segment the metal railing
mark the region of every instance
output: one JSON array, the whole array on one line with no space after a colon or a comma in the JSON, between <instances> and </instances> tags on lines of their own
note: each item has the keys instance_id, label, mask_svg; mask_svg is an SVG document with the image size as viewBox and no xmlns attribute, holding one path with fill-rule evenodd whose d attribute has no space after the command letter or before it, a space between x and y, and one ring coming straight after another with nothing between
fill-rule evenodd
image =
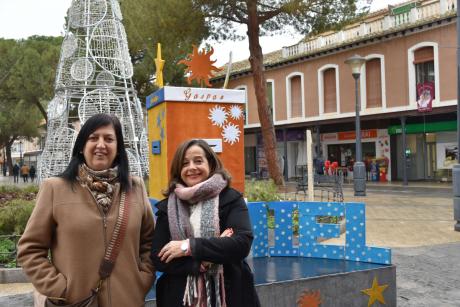
<instances>
[{"instance_id":1,"label":"metal railing","mask_svg":"<svg viewBox=\"0 0 460 307\"><path fill-rule=\"evenodd\" d=\"M365 20L361 23L338 32L332 33L328 32L291 46L283 47L282 54L284 58L305 54L312 53L322 49L361 39L367 36L372 36L393 29L404 27L414 23L439 17L443 15L456 12L455 0L440 0L432 1L424 1L418 6L413 7L410 11L406 11L398 14L392 14L390 9L386 13L379 16L374 16L367 21Z\"/></svg>"},{"instance_id":2,"label":"metal railing","mask_svg":"<svg viewBox=\"0 0 460 307\"><path fill-rule=\"evenodd\" d=\"M17 256L17 245L21 235L11 234L13 235L0 235L0 267L18 267Z\"/></svg>"}]
</instances>

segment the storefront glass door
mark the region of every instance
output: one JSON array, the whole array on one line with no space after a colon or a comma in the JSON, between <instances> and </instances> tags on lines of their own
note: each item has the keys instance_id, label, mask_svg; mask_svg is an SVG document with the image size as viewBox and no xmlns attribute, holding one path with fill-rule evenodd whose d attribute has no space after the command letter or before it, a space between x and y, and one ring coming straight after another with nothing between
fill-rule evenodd
<instances>
[{"instance_id":1,"label":"storefront glass door","mask_svg":"<svg viewBox=\"0 0 460 307\"><path fill-rule=\"evenodd\" d=\"M426 179L434 179L434 177L436 170L436 143L427 143L427 148L426 152L427 156L427 164Z\"/></svg>"}]
</instances>

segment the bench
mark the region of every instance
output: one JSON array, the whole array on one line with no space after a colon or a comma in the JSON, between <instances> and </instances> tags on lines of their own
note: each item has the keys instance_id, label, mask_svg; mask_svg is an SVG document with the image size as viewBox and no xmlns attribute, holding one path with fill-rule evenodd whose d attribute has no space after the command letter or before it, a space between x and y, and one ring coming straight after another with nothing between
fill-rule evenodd
<instances>
[{"instance_id":1,"label":"bench","mask_svg":"<svg viewBox=\"0 0 460 307\"><path fill-rule=\"evenodd\" d=\"M314 174L314 190L321 190L321 201L326 200L325 196L327 196L327 201L342 202L344 201L343 192L343 177L342 172L338 174L330 175L324 175ZM296 199L299 192L303 192L306 197L308 189L308 176L303 176L297 179L297 184L296 191L295 195Z\"/></svg>"}]
</instances>

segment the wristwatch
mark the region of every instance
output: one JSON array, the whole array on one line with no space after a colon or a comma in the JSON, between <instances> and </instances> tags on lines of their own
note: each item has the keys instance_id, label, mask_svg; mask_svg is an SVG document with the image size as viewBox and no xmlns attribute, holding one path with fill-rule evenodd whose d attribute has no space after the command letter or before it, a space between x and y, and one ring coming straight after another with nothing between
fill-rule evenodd
<instances>
[{"instance_id":1,"label":"wristwatch","mask_svg":"<svg viewBox=\"0 0 460 307\"><path fill-rule=\"evenodd\" d=\"M188 240L184 240L181 245L180 247L181 251L185 254L187 254L189 247L189 240L187 239Z\"/></svg>"}]
</instances>

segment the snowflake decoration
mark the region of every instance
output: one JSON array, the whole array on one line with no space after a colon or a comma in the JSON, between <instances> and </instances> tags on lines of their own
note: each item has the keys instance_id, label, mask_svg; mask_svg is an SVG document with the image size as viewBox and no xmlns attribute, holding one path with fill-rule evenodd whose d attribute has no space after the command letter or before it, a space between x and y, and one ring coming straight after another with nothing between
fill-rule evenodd
<instances>
[{"instance_id":1,"label":"snowflake decoration","mask_svg":"<svg viewBox=\"0 0 460 307\"><path fill-rule=\"evenodd\" d=\"M225 143L226 142L231 144L229 145L233 145L234 143L239 141L239 136L241 133L241 132L238 126L231 123L229 123L223 127L223 130L222 135Z\"/></svg>"},{"instance_id":2,"label":"snowflake decoration","mask_svg":"<svg viewBox=\"0 0 460 307\"><path fill-rule=\"evenodd\" d=\"M231 118L236 120L240 119L243 115L243 111L241 107L237 105L234 105L230 107L230 116Z\"/></svg>"},{"instance_id":3,"label":"snowflake decoration","mask_svg":"<svg viewBox=\"0 0 460 307\"><path fill-rule=\"evenodd\" d=\"M219 106L215 106L214 108L210 109L210 116L207 118L211 119L212 123L212 124L217 126L222 127L225 122L226 122L228 114L226 112L224 108Z\"/></svg>"}]
</instances>

